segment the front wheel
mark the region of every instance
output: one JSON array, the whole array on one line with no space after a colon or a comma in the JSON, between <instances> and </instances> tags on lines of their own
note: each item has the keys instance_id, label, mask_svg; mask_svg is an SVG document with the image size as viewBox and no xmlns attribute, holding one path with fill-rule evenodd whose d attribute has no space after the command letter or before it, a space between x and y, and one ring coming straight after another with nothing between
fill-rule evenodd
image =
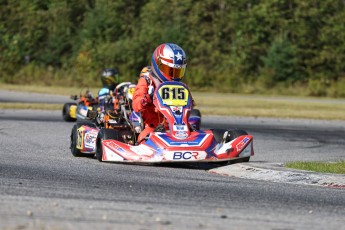
<instances>
[{"instance_id":1,"label":"front wheel","mask_svg":"<svg viewBox=\"0 0 345 230\"><path fill-rule=\"evenodd\" d=\"M229 142L239 137L244 135L248 135L248 134L245 130L237 129L230 130L222 129L215 129L213 130L212 130L214 137L218 143L224 142L225 143ZM224 165L227 164L239 163L244 162L249 162L250 158L250 156L242 158L241 158L228 161L222 162Z\"/></svg>"},{"instance_id":2,"label":"front wheel","mask_svg":"<svg viewBox=\"0 0 345 230\"><path fill-rule=\"evenodd\" d=\"M92 154L85 154L80 152L80 149L77 148L77 146L83 137L78 135L78 130L82 125L86 125L91 127L96 128L96 127L93 123L89 122L77 122L73 127L71 132L70 139L70 147L72 155L76 157L89 156L95 156Z\"/></svg>"},{"instance_id":3,"label":"front wheel","mask_svg":"<svg viewBox=\"0 0 345 230\"><path fill-rule=\"evenodd\" d=\"M230 130L222 129L215 129L213 130L212 130L214 137L218 143L222 142L222 141L226 143L231 141L237 138L238 137L245 135L249 135L248 134L246 131L239 129Z\"/></svg>"},{"instance_id":4,"label":"front wheel","mask_svg":"<svg viewBox=\"0 0 345 230\"><path fill-rule=\"evenodd\" d=\"M70 146L71 152L74 157L79 157L83 156L83 155L77 147L78 137L78 126L79 125L75 124L72 129L70 139L71 137L70 142Z\"/></svg>"},{"instance_id":5,"label":"front wheel","mask_svg":"<svg viewBox=\"0 0 345 230\"><path fill-rule=\"evenodd\" d=\"M123 140L119 132L113 129L109 129L103 128L105 129L101 129L101 130L98 134L96 141L96 157L98 161L102 162L103 154L102 142L105 140L109 140L109 139L121 141L123 142Z\"/></svg>"},{"instance_id":6,"label":"front wheel","mask_svg":"<svg viewBox=\"0 0 345 230\"><path fill-rule=\"evenodd\" d=\"M238 159L231 160L230 159L229 164L241 163L245 162L249 162L250 158L249 156L247 157L240 158Z\"/></svg>"}]
</instances>

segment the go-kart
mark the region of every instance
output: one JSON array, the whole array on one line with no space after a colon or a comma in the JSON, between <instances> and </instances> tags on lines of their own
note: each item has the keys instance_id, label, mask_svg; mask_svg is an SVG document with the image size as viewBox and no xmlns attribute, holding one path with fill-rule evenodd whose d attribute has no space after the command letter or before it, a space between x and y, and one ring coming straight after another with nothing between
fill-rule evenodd
<instances>
[{"instance_id":1,"label":"go-kart","mask_svg":"<svg viewBox=\"0 0 345 230\"><path fill-rule=\"evenodd\" d=\"M125 143L133 146L137 144L137 138L143 127L143 125L140 113L137 113L132 110L132 99L136 85L129 82L118 85L114 92L113 97L108 100L105 111L101 112L90 110L87 113L88 120L79 121L73 126L70 138L71 138L70 147L72 154L77 157L84 156L94 156L96 152L96 141L98 134L103 130L107 130L103 132L110 133L114 131L121 136L121 140ZM201 114L198 109L193 109L190 113L188 120L189 126L196 130L200 130Z\"/></svg>"},{"instance_id":2,"label":"go-kart","mask_svg":"<svg viewBox=\"0 0 345 230\"><path fill-rule=\"evenodd\" d=\"M222 129L196 130L190 125L188 121L192 107L192 101L189 89L186 85L180 82L164 82L156 88L154 93L153 102L156 107L165 117L168 127L163 124L157 127L156 130L149 135L146 140L140 143L135 143L135 140L128 141L126 133L118 129L103 128L98 132L97 137L93 134L92 141L96 143L95 149L96 153L96 157L99 161L116 162L145 163L186 162L228 162L232 160L236 160L249 161L250 157L254 155L253 144L253 137L243 130L226 130Z\"/></svg>"},{"instance_id":3,"label":"go-kart","mask_svg":"<svg viewBox=\"0 0 345 230\"><path fill-rule=\"evenodd\" d=\"M62 110L62 115L64 120L67 121L71 121L82 120L87 119L87 113L90 109L95 111L99 107L99 103L98 99L92 96L91 92L88 89L84 95L80 94L79 98L77 95L73 95L70 97L73 101L74 100L78 102L73 102L65 103Z\"/></svg>"},{"instance_id":4,"label":"go-kart","mask_svg":"<svg viewBox=\"0 0 345 230\"><path fill-rule=\"evenodd\" d=\"M106 103L103 111L90 109L86 111L85 120L78 121L73 127L71 133L71 139L70 148L73 155L77 157L84 156L94 156L96 144L95 140L100 130L104 128L109 129L115 129L122 132L125 132L130 140L135 139L130 135L135 135L141 131L142 127L141 118L140 114L134 113L131 107L131 101L134 91L136 85L129 82L125 82L120 84L116 87L112 96L109 96Z\"/></svg>"}]
</instances>

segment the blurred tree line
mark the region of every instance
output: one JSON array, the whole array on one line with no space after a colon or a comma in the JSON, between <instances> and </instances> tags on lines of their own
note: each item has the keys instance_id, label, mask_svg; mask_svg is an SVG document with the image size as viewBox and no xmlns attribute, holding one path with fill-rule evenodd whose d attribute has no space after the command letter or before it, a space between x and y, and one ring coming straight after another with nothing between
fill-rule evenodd
<instances>
[{"instance_id":1,"label":"blurred tree line","mask_svg":"<svg viewBox=\"0 0 345 230\"><path fill-rule=\"evenodd\" d=\"M35 84L68 86L75 85L85 86L100 85L98 74L103 67L118 67L123 80L136 82L141 68L149 64L152 53L156 46L165 42L177 43L186 51L189 60L185 80L194 90L213 90L225 92L264 93L278 93L344 97L345 90L345 0L176 0L6 0L0 0L0 82L18 84Z\"/></svg>"}]
</instances>

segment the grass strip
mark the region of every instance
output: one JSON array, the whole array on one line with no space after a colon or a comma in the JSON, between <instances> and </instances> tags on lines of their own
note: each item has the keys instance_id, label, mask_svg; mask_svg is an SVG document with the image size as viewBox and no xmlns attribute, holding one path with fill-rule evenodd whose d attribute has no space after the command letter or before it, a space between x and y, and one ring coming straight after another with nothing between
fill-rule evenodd
<instances>
[{"instance_id":1,"label":"grass strip","mask_svg":"<svg viewBox=\"0 0 345 230\"><path fill-rule=\"evenodd\" d=\"M302 118L311 119L334 120L345 120L345 103L340 100L322 99L318 100L292 97L282 98L267 97L250 95L226 95L207 93L201 94L197 93L192 95L196 102L197 108L204 114L214 115L237 116L269 117L282 118Z\"/></svg>"},{"instance_id":2,"label":"grass strip","mask_svg":"<svg viewBox=\"0 0 345 230\"><path fill-rule=\"evenodd\" d=\"M337 162L290 162L285 164L286 167L295 169L311 171L325 173L345 174L345 161L339 161Z\"/></svg>"}]
</instances>

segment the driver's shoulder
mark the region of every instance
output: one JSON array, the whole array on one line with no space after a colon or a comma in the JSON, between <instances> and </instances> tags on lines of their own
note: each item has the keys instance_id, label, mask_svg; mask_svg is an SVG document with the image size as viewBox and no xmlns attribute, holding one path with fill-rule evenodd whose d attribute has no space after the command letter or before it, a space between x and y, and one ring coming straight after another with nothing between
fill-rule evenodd
<instances>
[{"instance_id":1,"label":"driver's shoulder","mask_svg":"<svg viewBox=\"0 0 345 230\"><path fill-rule=\"evenodd\" d=\"M98 95L105 95L110 93L110 90L108 88L104 87L105 88L101 88L98 93Z\"/></svg>"}]
</instances>

